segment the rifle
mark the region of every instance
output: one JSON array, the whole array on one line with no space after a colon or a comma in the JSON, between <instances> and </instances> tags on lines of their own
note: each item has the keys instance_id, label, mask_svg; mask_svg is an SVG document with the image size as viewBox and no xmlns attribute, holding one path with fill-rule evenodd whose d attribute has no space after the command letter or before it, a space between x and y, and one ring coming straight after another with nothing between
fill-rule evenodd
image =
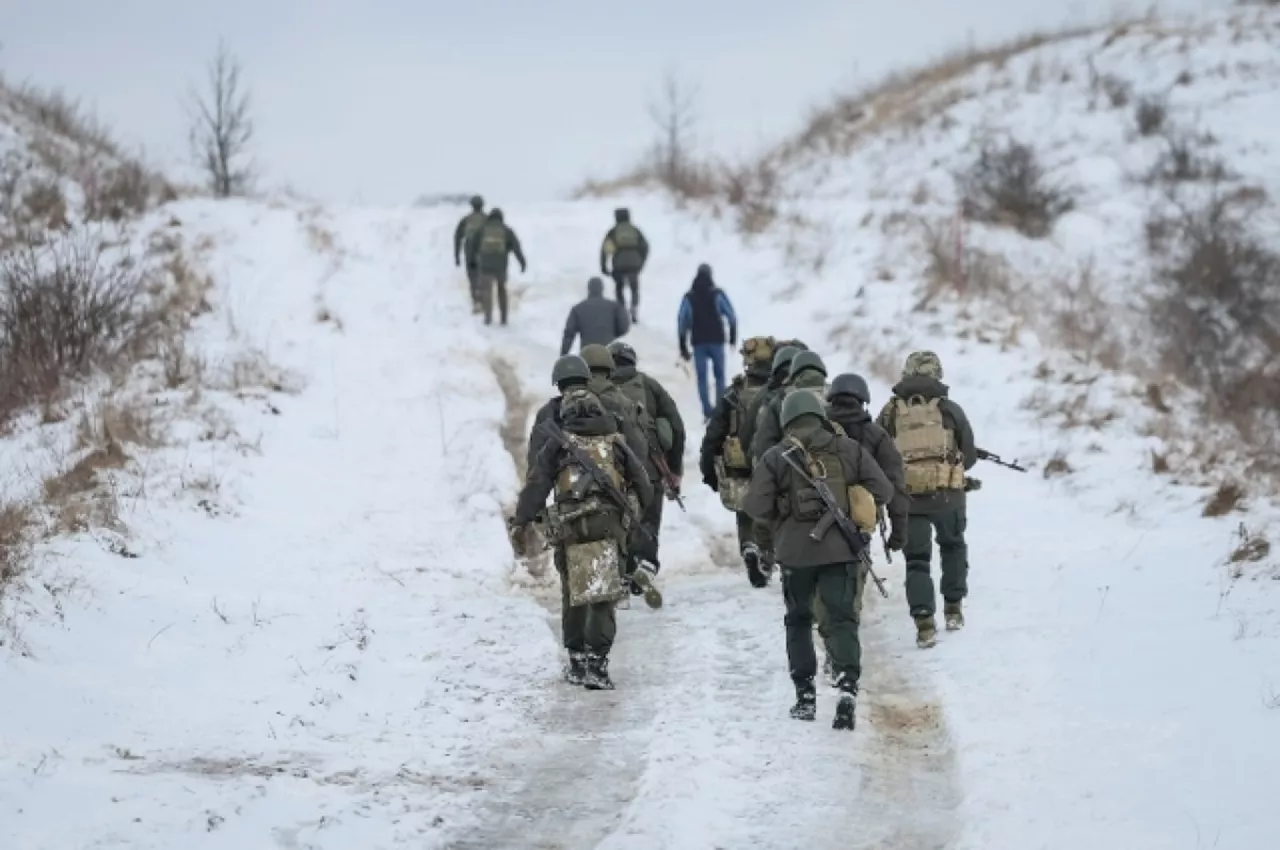
<instances>
[{"instance_id":1,"label":"rifle","mask_svg":"<svg viewBox=\"0 0 1280 850\"><path fill-rule=\"evenodd\" d=\"M561 429L550 419L546 419L538 426L544 428L547 432L570 456L574 461L592 480L619 509L630 522L632 527L639 530L650 542L654 540L653 534L641 524L641 519L632 506L626 495L620 490L603 470L579 447L572 443Z\"/></svg>"},{"instance_id":2,"label":"rifle","mask_svg":"<svg viewBox=\"0 0 1280 850\"><path fill-rule=\"evenodd\" d=\"M889 546L887 539L887 525L883 508L878 513L878 526L887 562L892 563L892 551Z\"/></svg>"},{"instance_id":3,"label":"rifle","mask_svg":"<svg viewBox=\"0 0 1280 850\"><path fill-rule=\"evenodd\" d=\"M679 491L679 486L675 476L672 472L665 456L658 452L652 452L651 457L660 474L665 495L668 500L677 502L681 510L687 512L685 505Z\"/></svg>"},{"instance_id":4,"label":"rifle","mask_svg":"<svg viewBox=\"0 0 1280 850\"><path fill-rule=\"evenodd\" d=\"M885 599L889 596L883 582L871 567L870 558L866 556L867 541L851 519L840 508L825 480L815 478L791 457L792 453L798 448L794 447L782 453L782 457L804 481L816 491L828 511L809 534L810 539L820 542L833 523L837 527L852 550L865 560L868 574L874 581L878 590Z\"/></svg>"},{"instance_id":5,"label":"rifle","mask_svg":"<svg viewBox=\"0 0 1280 850\"><path fill-rule=\"evenodd\" d=\"M1011 462L1002 460L1000 456L981 448L977 448L976 453L978 459L988 461L1000 466L1024 473L1029 471L1019 465L1016 460Z\"/></svg>"}]
</instances>

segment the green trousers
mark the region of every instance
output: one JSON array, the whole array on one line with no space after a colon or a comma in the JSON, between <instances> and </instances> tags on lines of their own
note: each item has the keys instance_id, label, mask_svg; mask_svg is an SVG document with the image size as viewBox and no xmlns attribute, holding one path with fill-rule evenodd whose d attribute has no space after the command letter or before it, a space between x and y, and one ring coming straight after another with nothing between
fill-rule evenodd
<instances>
[{"instance_id":1,"label":"green trousers","mask_svg":"<svg viewBox=\"0 0 1280 850\"><path fill-rule=\"evenodd\" d=\"M603 602L571 607L565 548L557 546L554 551L554 563L560 578L562 611L561 616L563 645L569 651L605 655L609 653L616 635L615 603Z\"/></svg>"},{"instance_id":2,"label":"green trousers","mask_svg":"<svg viewBox=\"0 0 1280 850\"><path fill-rule=\"evenodd\" d=\"M823 608L824 636L827 653L841 682L855 688L860 676L860 644L858 634L859 620L853 611L859 567L851 562L814 567L782 569L782 582L786 612L784 619L789 667L793 682L811 681L817 672L817 661L813 643L814 603L820 599Z\"/></svg>"},{"instance_id":3,"label":"green trousers","mask_svg":"<svg viewBox=\"0 0 1280 850\"><path fill-rule=\"evenodd\" d=\"M955 507L926 514L913 514L909 516L907 544L903 552L906 565L906 597L912 616L932 616L936 611L935 589L930 570L933 538L936 531L941 568L941 592L945 601L956 602L967 597L967 577L968 571L967 548L964 535L967 524L965 507Z\"/></svg>"}]
</instances>

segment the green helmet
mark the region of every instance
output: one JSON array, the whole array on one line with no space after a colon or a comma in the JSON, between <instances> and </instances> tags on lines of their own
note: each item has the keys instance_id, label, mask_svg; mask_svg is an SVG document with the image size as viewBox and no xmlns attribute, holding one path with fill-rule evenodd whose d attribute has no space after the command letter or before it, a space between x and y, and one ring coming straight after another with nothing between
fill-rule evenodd
<instances>
[{"instance_id":1,"label":"green helmet","mask_svg":"<svg viewBox=\"0 0 1280 850\"><path fill-rule=\"evenodd\" d=\"M629 365L633 366L637 364L638 360L635 350L630 344L620 340L615 340L608 345L608 350L612 356L615 364Z\"/></svg>"},{"instance_id":2,"label":"green helmet","mask_svg":"<svg viewBox=\"0 0 1280 850\"><path fill-rule=\"evenodd\" d=\"M776 345L779 347L792 347L802 351L810 350L806 344L797 339L792 339L790 340L777 340Z\"/></svg>"},{"instance_id":3,"label":"green helmet","mask_svg":"<svg viewBox=\"0 0 1280 850\"><path fill-rule=\"evenodd\" d=\"M613 356L605 346L597 344L591 344L582 347L580 355L592 372L605 372L612 373L617 367Z\"/></svg>"},{"instance_id":4,"label":"green helmet","mask_svg":"<svg viewBox=\"0 0 1280 850\"><path fill-rule=\"evenodd\" d=\"M804 415L815 415L825 420L827 416L825 406L822 401L815 393L806 391L797 391L790 394L786 397L782 405L780 415L780 421L783 428L787 427L795 420Z\"/></svg>"},{"instance_id":5,"label":"green helmet","mask_svg":"<svg viewBox=\"0 0 1280 850\"><path fill-rule=\"evenodd\" d=\"M585 382L589 380L591 376L590 369L584 359L577 355L564 355L555 362L552 372L552 381L553 385L559 386L563 383L575 380Z\"/></svg>"},{"instance_id":6,"label":"green helmet","mask_svg":"<svg viewBox=\"0 0 1280 850\"><path fill-rule=\"evenodd\" d=\"M815 352L804 350L798 352L792 359L790 365L789 378L793 379L801 372L807 370L815 370L826 376L827 370L820 356Z\"/></svg>"},{"instance_id":7,"label":"green helmet","mask_svg":"<svg viewBox=\"0 0 1280 850\"><path fill-rule=\"evenodd\" d=\"M484 201L481 195L475 195L470 198L470 204L473 209L480 211L483 207Z\"/></svg>"},{"instance_id":8,"label":"green helmet","mask_svg":"<svg viewBox=\"0 0 1280 850\"><path fill-rule=\"evenodd\" d=\"M902 374L902 378L918 377L926 377L941 380L943 376L942 364L937 354L931 351L917 351L910 354L906 360Z\"/></svg>"},{"instance_id":9,"label":"green helmet","mask_svg":"<svg viewBox=\"0 0 1280 850\"><path fill-rule=\"evenodd\" d=\"M777 373L788 369L793 358L799 353L799 349L791 346L784 346L777 349L774 355L772 363L772 372Z\"/></svg>"}]
</instances>

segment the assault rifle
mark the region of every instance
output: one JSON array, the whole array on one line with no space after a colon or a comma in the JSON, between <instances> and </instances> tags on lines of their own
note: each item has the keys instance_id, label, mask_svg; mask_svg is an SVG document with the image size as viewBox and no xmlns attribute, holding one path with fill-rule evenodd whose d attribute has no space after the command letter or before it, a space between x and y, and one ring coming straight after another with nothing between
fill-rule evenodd
<instances>
[{"instance_id":1,"label":"assault rifle","mask_svg":"<svg viewBox=\"0 0 1280 850\"><path fill-rule=\"evenodd\" d=\"M679 491L679 485L665 457L660 453L655 451L651 455L652 460L659 471L665 496L670 501L675 501L682 511L688 512Z\"/></svg>"},{"instance_id":2,"label":"assault rifle","mask_svg":"<svg viewBox=\"0 0 1280 850\"><path fill-rule=\"evenodd\" d=\"M981 448L977 448L976 453L978 459L988 461L1000 466L1024 473L1029 471L1022 467L1015 461L1004 461L997 455Z\"/></svg>"},{"instance_id":3,"label":"assault rifle","mask_svg":"<svg viewBox=\"0 0 1280 850\"><path fill-rule=\"evenodd\" d=\"M540 425L570 456L574 461L592 480L619 509L630 522L632 528L638 529L649 541L654 539L652 533L641 524L641 519L632 506L626 495L617 487L607 474L550 419L546 419Z\"/></svg>"},{"instance_id":4,"label":"assault rifle","mask_svg":"<svg viewBox=\"0 0 1280 850\"><path fill-rule=\"evenodd\" d=\"M892 563L892 551L889 546L887 538L887 526L884 511L882 507L878 512L878 526L887 562Z\"/></svg>"},{"instance_id":5,"label":"assault rifle","mask_svg":"<svg viewBox=\"0 0 1280 850\"><path fill-rule=\"evenodd\" d=\"M782 458L788 463L799 476L815 490L828 511L810 533L810 539L820 541L833 523L837 527L850 547L866 565L868 574L874 581L883 598L889 596L884 584L871 567L870 559L866 553L868 541L850 518L841 509L825 480L813 478L791 455L797 449L793 447L782 454Z\"/></svg>"}]
</instances>

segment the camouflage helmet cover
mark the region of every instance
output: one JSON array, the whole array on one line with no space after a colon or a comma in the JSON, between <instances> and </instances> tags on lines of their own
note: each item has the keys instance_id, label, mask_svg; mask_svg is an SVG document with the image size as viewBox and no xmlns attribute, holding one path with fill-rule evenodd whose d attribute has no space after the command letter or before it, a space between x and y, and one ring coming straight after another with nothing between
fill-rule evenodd
<instances>
[{"instance_id":1,"label":"camouflage helmet cover","mask_svg":"<svg viewBox=\"0 0 1280 850\"><path fill-rule=\"evenodd\" d=\"M637 355L633 347L629 344L621 340L615 340L609 344L607 348L613 358L615 364L634 365L638 363Z\"/></svg>"},{"instance_id":2,"label":"camouflage helmet cover","mask_svg":"<svg viewBox=\"0 0 1280 850\"><path fill-rule=\"evenodd\" d=\"M604 408L599 398L593 393L582 387L575 387L564 394L560 403L561 419L566 420L596 417L604 415Z\"/></svg>"},{"instance_id":3,"label":"camouflage helmet cover","mask_svg":"<svg viewBox=\"0 0 1280 850\"><path fill-rule=\"evenodd\" d=\"M919 377L926 377L941 380L943 376L943 370L940 359L936 353L927 350L913 352L906 359L902 373L902 378Z\"/></svg>"}]
</instances>

